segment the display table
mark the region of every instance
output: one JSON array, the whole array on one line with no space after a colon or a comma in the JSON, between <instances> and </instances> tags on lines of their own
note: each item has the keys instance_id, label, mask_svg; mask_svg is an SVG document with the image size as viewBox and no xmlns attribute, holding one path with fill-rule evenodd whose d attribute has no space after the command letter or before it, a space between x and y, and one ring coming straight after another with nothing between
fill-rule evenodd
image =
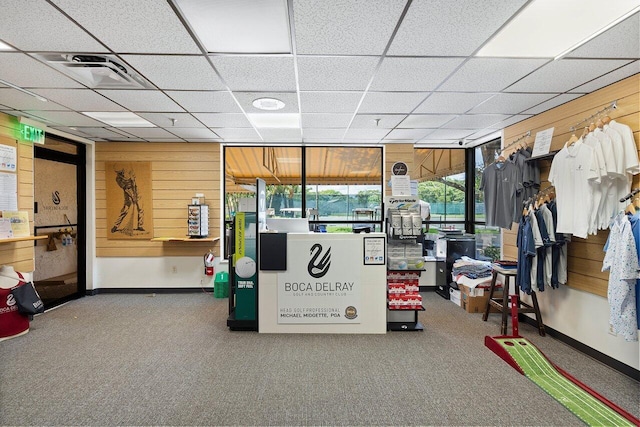
<instances>
[{"instance_id":1,"label":"display table","mask_svg":"<svg viewBox=\"0 0 640 427\"><path fill-rule=\"evenodd\" d=\"M269 270L270 265L260 265L258 276L258 332L263 333L356 333L367 334L386 333L386 259L385 255L386 237L384 233L353 234L349 233L287 233L286 238L286 266L279 262L276 270Z\"/></svg>"}]
</instances>

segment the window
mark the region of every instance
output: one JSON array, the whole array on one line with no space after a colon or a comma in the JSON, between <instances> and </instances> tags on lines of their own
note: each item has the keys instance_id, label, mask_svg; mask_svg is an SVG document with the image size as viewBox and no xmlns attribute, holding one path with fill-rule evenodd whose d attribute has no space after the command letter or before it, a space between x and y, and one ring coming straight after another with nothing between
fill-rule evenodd
<instances>
[{"instance_id":1,"label":"window","mask_svg":"<svg viewBox=\"0 0 640 427\"><path fill-rule=\"evenodd\" d=\"M277 218L308 217L310 223L316 231L331 232L350 232L357 226L369 227L373 230L381 231L382 171L382 147L310 147L276 146L255 147L230 146L224 148L225 179L224 198L225 225L229 228L234 215L245 204L251 205L250 199L254 198L256 177L266 181L267 217ZM230 248L225 244L225 257Z\"/></svg>"},{"instance_id":2,"label":"window","mask_svg":"<svg viewBox=\"0 0 640 427\"><path fill-rule=\"evenodd\" d=\"M475 148L474 155L474 168L475 178L474 201L474 211L475 215L474 226L474 232L476 236L476 244L477 258L487 260L496 260L500 258L501 236L500 227L486 226L485 217L484 194L480 187L483 172L487 166L494 162L501 149L501 139L496 139Z\"/></svg>"}]
</instances>

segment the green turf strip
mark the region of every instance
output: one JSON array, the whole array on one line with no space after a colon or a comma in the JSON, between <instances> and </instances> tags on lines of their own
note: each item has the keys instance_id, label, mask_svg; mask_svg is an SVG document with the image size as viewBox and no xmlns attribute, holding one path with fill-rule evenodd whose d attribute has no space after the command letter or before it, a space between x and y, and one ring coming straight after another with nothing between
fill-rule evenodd
<instances>
[{"instance_id":1,"label":"green turf strip","mask_svg":"<svg viewBox=\"0 0 640 427\"><path fill-rule=\"evenodd\" d=\"M634 426L631 422L562 375L554 367L536 347L524 338L499 338L495 340L504 348L520 367L527 377L544 390L552 397L558 401L588 425L593 426Z\"/></svg>"}]
</instances>

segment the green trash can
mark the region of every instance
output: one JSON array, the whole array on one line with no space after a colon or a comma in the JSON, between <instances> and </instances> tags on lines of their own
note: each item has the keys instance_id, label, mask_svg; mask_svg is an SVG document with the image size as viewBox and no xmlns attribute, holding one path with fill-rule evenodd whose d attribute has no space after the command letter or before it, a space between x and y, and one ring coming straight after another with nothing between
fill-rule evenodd
<instances>
[{"instance_id":1,"label":"green trash can","mask_svg":"<svg viewBox=\"0 0 640 427\"><path fill-rule=\"evenodd\" d=\"M214 284L214 298L227 298L229 295L229 291L228 272L224 271L216 273Z\"/></svg>"}]
</instances>

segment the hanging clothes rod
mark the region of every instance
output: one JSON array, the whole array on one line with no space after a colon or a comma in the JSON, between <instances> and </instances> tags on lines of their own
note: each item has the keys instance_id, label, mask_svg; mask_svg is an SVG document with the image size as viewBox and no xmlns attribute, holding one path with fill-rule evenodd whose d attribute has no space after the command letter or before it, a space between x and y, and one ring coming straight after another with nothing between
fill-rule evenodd
<instances>
[{"instance_id":1,"label":"hanging clothes rod","mask_svg":"<svg viewBox=\"0 0 640 427\"><path fill-rule=\"evenodd\" d=\"M630 199L640 192L640 188L636 188L638 189L634 189L629 193L625 196L620 199L619 201L621 202L625 202L625 201Z\"/></svg>"},{"instance_id":2,"label":"hanging clothes rod","mask_svg":"<svg viewBox=\"0 0 640 427\"><path fill-rule=\"evenodd\" d=\"M617 100L614 100L611 104L607 106L588 117L580 121L573 126L569 127L571 132L575 132L578 127L579 126L583 123L585 123L591 121L596 118L600 115L608 111L614 110L617 109Z\"/></svg>"},{"instance_id":3,"label":"hanging clothes rod","mask_svg":"<svg viewBox=\"0 0 640 427\"><path fill-rule=\"evenodd\" d=\"M514 145L524 139L525 139L531 135L531 131L530 130L516 139L503 148L502 148L501 152L503 152L510 147Z\"/></svg>"},{"instance_id":4,"label":"hanging clothes rod","mask_svg":"<svg viewBox=\"0 0 640 427\"><path fill-rule=\"evenodd\" d=\"M548 193L551 192L555 191L555 187L552 185L540 190L534 195L523 201L523 205L525 206L531 203L540 197L543 196Z\"/></svg>"}]
</instances>

